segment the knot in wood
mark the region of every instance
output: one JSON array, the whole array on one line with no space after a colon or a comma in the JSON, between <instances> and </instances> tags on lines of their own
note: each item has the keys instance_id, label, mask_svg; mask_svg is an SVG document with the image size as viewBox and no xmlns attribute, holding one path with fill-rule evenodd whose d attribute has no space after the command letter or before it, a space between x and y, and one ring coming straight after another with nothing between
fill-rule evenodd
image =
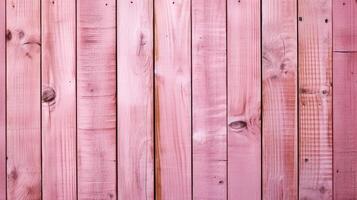
<instances>
[{"instance_id":1,"label":"knot in wood","mask_svg":"<svg viewBox=\"0 0 357 200\"><path fill-rule=\"evenodd\" d=\"M6 40L9 41L12 39L12 34L10 30L7 30L6 35Z\"/></svg>"},{"instance_id":2,"label":"knot in wood","mask_svg":"<svg viewBox=\"0 0 357 200\"><path fill-rule=\"evenodd\" d=\"M54 100L56 97L56 93L54 89L50 87L48 87L44 89L42 95L42 101L47 103L50 102L54 101Z\"/></svg>"},{"instance_id":3,"label":"knot in wood","mask_svg":"<svg viewBox=\"0 0 357 200\"><path fill-rule=\"evenodd\" d=\"M229 126L230 127L233 129L238 131L243 129L247 127L247 122L243 121L234 121L230 123Z\"/></svg>"}]
</instances>

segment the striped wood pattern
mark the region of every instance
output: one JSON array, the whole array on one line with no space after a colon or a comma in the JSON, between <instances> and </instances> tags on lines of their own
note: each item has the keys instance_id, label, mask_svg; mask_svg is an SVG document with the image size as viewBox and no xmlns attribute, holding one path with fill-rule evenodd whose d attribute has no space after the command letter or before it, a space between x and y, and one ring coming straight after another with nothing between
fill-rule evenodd
<instances>
[{"instance_id":1,"label":"striped wood pattern","mask_svg":"<svg viewBox=\"0 0 357 200\"><path fill-rule=\"evenodd\" d=\"M5 38L6 28L6 23L5 0L0 0L0 39L1 37L0 44L0 200L6 200L6 112L5 114L6 106L6 87L5 89L6 83L6 42Z\"/></svg>"},{"instance_id":2,"label":"striped wood pattern","mask_svg":"<svg viewBox=\"0 0 357 200\"><path fill-rule=\"evenodd\" d=\"M190 73L191 69L190 16L190 0L177 0L173 1L161 0L155 0L155 132L156 154L156 199L160 200L171 199L191 199L191 78Z\"/></svg>"},{"instance_id":3,"label":"striped wood pattern","mask_svg":"<svg viewBox=\"0 0 357 200\"><path fill-rule=\"evenodd\" d=\"M117 24L118 33L117 50L117 60L118 66L117 70L118 116L118 138L117 142L118 146L118 199L154 199L154 189L153 185L154 177L153 169L154 165L153 138L153 0L131 1L118 1Z\"/></svg>"},{"instance_id":4,"label":"striped wood pattern","mask_svg":"<svg viewBox=\"0 0 357 200\"><path fill-rule=\"evenodd\" d=\"M65 200L76 199L76 97L76 33L76 5L72 3L72 0L63 0L59 1L42 1L42 151L43 199L61 199Z\"/></svg>"},{"instance_id":5,"label":"striped wood pattern","mask_svg":"<svg viewBox=\"0 0 357 200\"><path fill-rule=\"evenodd\" d=\"M116 91L116 7L115 0L78 0L77 11L77 46L77 82L78 126L77 128L78 136L78 199L116 199Z\"/></svg>"},{"instance_id":6,"label":"striped wood pattern","mask_svg":"<svg viewBox=\"0 0 357 200\"><path fill-rule=\"evenodd\" d=\"M263 101L263 124L262 128L263 136L263 199L284 200L296 199L298 194L297 177L297 154L297 84L297 4L296 0L272 0L268 1L263 1L262 8L262 38L263 78L263 91L262 95Z\"/></svg>"},{"instance_id":7,"label":"striped wood pattern","mask_svg":"<svg viewBox=\"0 0 357 200\"><path fill-rule=\"evenodd\" d=\"M332 0L316 0L312 1L306 0L299 0L299 25L299 100L300 146L300 164L299 168L300 180L299 190L301 199L332 199L332 15Z\"/></svg>"},{"instance_id":8,"label":"striped wood pattern","mask_svg":"<svg viewBox=\"0 0 357 200\"><path fill-rule=\"evenodd\" d=\"M7 0L7 51L7 136L7 195L8 199L41 199L41 107L40 62L41 53L40 12L40 0L27 1L19 0Z\"/></svg>"},{"instance_id":9,"label":"striped wood pattern","mask_svg":"<svg viewBox=\"0 0 357 200\"><path fill-rule=\"evenodd\" d=\"M228 25L227 29L228 39L228 53L227 57L228 65L227 71L228 77L228 135L228 200L243 199L257 200L261 198L261 97L261 67L260 30L260 0L242 1L228 0Z\"/></svg>"},{"instance_id":10,"label":"striped wood pattern","mask_svg":"<svg viewBox=\"0 0 357 200\"><path fill-rule=\"evenodd\" d=\"M226 0L192 0L192 62L193 106L193 195L193 199L226 199L227 191L227 126L227 112L226 63Z\"/></svg>"}]
</instances>

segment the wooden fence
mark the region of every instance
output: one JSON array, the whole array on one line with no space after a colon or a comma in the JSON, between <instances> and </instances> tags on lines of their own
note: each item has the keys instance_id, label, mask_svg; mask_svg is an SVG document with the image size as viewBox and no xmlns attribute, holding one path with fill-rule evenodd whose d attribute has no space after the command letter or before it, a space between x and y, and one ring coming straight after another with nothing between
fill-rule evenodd
<instances>
[{"instance_id":1,"label":"wooden fence","mask_svg":"<svg viewBox=\"0 0 357 200\"><path fill-rule=\"evenodd\" d=\"M109 199L132 200L156 199L169 200L209 199L252 200L316 200L320 199L357 200L357 1L353 0L0 0L0 199L47 199Z\"/></svg>"}]
</instances>

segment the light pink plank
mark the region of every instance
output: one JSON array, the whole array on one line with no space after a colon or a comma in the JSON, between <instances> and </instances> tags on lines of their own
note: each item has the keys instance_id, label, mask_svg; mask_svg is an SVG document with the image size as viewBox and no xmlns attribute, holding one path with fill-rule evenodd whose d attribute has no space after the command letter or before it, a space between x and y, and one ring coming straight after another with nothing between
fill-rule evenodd
<instances>
[{"instance_id":1,"label":"light pink plank","mask_svg":"<svg viewBox=\"0 0 357 200\"><path fill-rule=\"evenodd\" d=\"M117 11L118 27L118 40L117 45L118 49L117 58L118 65L117 78L118 82L117 86L118 100L118 187L118 199L154 199L154 177L153 126L153 24L153 0L142 0L140 1L118 1Z\"/></svg>"},{"instance_id":2,"label":"light pink plank","mask_svg":"<svg viewBox=\"0 0 357 200\"><path fill-rule=\"evenodd\" d=\"M7 14L7 108L7 195L8 199L41 199L41 118L40 69L41 46L40 35L40 0L27 1L19 0L7 0L6 4Z\"/></svg>"},{"instance_id":3,"label":"light pink plank","mask_svg":"<svg viewBox=\"0 0 357 200\"><path fill-rule=\"evenodd\" d=\"M77 126L78 142L78 199L116 199L116 95L116 7L115 0L78 0L77 11L77 83L77 112L78 122Z\"/></svg>"},{"instance_id":4,"label":"light pink plank","mask_svg":"<svg viewBox=\"0 0 357 200\"><path fill-rule=\"evenodd\" d=\"M297 179L298 168L297 163L298 156L297 147L298 138L297 135L297 0L270 0L268 1L262 1L262 17L263 73L263 111L263 125L262 129L263 137L263 199L270 200L283 200L297 199L298 194Z\"/></svg>"},{"instance_id":5,"label":"light pink plank","mask_svg":"<svg viewBox=\"0 0 357 200\"><path fill-rule=\"evenodd\" d=\"M299 192L300 199L333 199L332 188L332 15L332 0L300 0L298 9L299 23L299 95L300 102L299 111L299 119L300 129L299 136L300 141Z\"/></svg>"},{"instance_id":6,"label":"light pink plank","mask_svg":"<svg viewBox=\"0 0 357 200\"><path fill-rule=\"evenodd\" d=\"M6 93L5 95L6 90L5 85L6 87L6 73L5 69L6 65L6 53L5 55L6 49L6 42L5 38L6 28L5 23L6 19L5 12L5 0L1 0L0 3L0 39L1 37L0 44L0 200L5 200L6 196L6 140L6 120L5 122L6 115L5 111L6 103Z\"/></svg>"},{"instance_id":7,"label":"light pink plank","mask_svg":"<svg viewBox=\"0 0 357 200\"><path fill-rule=\"evenodd\" d=\"M43 183L43 199L63 199L65 200L76 199L76 87L75 83L76 69L76 47L75 29L76 17L75 2L71 0L66 0L56 1L42 1L42 96L42 139L43 145L42 149Z\"/></svg>"},{"instance_id":8,"label":"light pink plank","mask_svg":"<svg viewBox=\"0 0 357 200\"><path fill-rule=\"evenodd\" d=\"M357 51L357 2L354 0L333 0L333 41L334 51Z\"/></svg>"},{"instance_id":9,"label":"light pink plank","mask_svg":"<svg viewBox=\"0 0 357 200\"><path fill-rule=\"evenodd\" d=\"M162 0L155 0L155 87L155 116L156 168L156 199L160 200L171 199L191 199L191 95L191 55L190 0L176 0L172 1Z\"/></svg>"},{"instance_id":10,"label":"light pink plank","mask_svg":"<svg viewBox=\"0 0 357 200\"><path fill-rule=\"evenodd\" d=\"M357 196L357 151L356 153L357 139L356 131L357 129L357 106L356 102L357 96L357 53L334 53L333 66L333 91L334 89L333 98L333 110L334 108L333 116L334 120L333 124L334 128L334 197L336 200L345 199L355 199Z\"/></svg>"},{"instance_id":11,"label":"light pink plank","mask_svg":"<svg viewBox=\"0 0 357 200\"><path fill-rule=\"evenodd\" d=\"M228 199L234 200L239 199L244 199L257 200L261 198L261 100L261 81L260 30L260 0L242 1L228 0L228 69L228 148Z\"/></svg>"},{"instance_id":12,"label":"light pink plank","mask_svg":"<svg viewBox=\"0 0 357 200\"><path fill-rule=\"evenodd\" d=\"M226 6L226 0L193 0L192 3L192 52L193 72L192 76L193 92L193 199L226 199L227 193L227 178L226 174L227 164L227 150L226 138L227 134L226 103Z\"/></svg>"}]
</instances>

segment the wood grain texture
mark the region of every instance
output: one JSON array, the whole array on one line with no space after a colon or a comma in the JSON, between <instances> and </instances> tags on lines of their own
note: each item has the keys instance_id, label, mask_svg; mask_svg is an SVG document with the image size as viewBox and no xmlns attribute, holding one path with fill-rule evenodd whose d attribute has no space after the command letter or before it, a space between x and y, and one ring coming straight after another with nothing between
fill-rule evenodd
<instances>
[{"instance_id":1,"label":"wood grain texture","mask_svg":"<svg viewBox=\"0 0 357 200\"><path fill-rule=\"evenodd\" d=\"M15 0L7 0L7 31L6 35L7 43L7 141L7 195L8 199L41 199L41 120L40 67L41 48L40 33L40 0L29 1Z\"/></svg>"},{"instance_id":2,"label":"wood grain texture","mask_svg":"<svg viewBox=\"0 0 357 200\"><path fill-rule=\"evenodd\" d=\"M0 44L0 200L6 200L6 111L5 113L6 107L6 87L5 89L6 83L6 42L5 38L6 28L6 18L5 5L6 1L2 0L0 3L0 39L1 37Z\"/></svg>"},{"instance_id":3,"label":"wood grain texture","mask_svg":"<svg viewBox=\"0 0 357 200\"><path fill-rule=\"evenodd\" d=\"M78 199L116 199L116 95L116 10L115 0L100 0L96 1L86 0L78 0L77 11L77 37L78 41L77 52L77 81L78 87L77 91L78 143Z\"/></svg>"},{"instance_id":4,"label":"wood grain texture","mask_svg":"<svg viewBox=\"0 0 357 200\"><path fill-rule=\"evenodd\" d=\"M117 59L118 65L117 78L118 82L117 86L118 98L118 175L118 199L154 199L154 182L153 121L153 17L153 0L143 0L141 1L118 1L117 11L118 15L117 17L118 41L117 45L118 49Z\"/></svg>"},{"instance_id":5,"label":"wood grain texture","mask_svg":"<svg viewBox=\"0 0 357 200\"><path fill-rule=\"evenodd\" d=\"M156 0L155 3L155 100L155 114L156 172L156 199L191 199L191 96L191 49L190 8L190 0L176 0L172 1L162 0Z\"/></svg>"},{"instance_id":6,"label":"wood grain texture","mask_svg":"<svg viewBox=\"0 0 357 200\"><path fill-rule=\"evenodd\" d=\"M300 127L299 132L300 146L299 187L300 199L332 199L333 196L332 191L332 6L332 0L316 0L312 1L306 0L300 0L298 9L299 23L299 100L299 119Z\"/></svg>"},{"instance_id":7,"label":"wood grain texture","mask_svg":"<svg viewBox=\"0 0 357 200\"><path fill-rule=\"evenodd\" d=\"M354 0L333 0L333 44L334 51L357 51L357 2Z\"/></svg>"},{"instance_id":8,"label":"wood grain texture","mask_svg":"<svg viewBox=\"0 0 357 200\"><path fill-rule=\"evenodd\" d=\"M262 19L263 71L263 153L263 199L284 200L297 198L297 171L298 169L297 162L297 79L297 0L271 0L262 2Z\"/></svg>"},{"instance_id":9,"label":"wood grain texture","mask_svg":"<svg viewBox=\"0 0 357 200\"><path fill-rule=\"evenodd\" d=\"M261 100L261 52L260 48L261 44L260 37L260 0L242 1L228 0L228 25L227 29L228 37L228 96L228 155L228 199L244 199L257 200L261 198Z\"/></svg>"},{"instance_id":10,"label":"wood grain texture","mask_svg":"<svg viewBox=\"0 0 357 200\"><path fill-rule=\"evenodd\" d=\"M357 142L357 137L355 133L357 126L357 108L356 104L357 92L357 53L334 53L333 66L334 66L333 73L334 92L333 95L333 110L334 108L333 116L334 120L333 124L334 128L334 199L354 199L357 195L357 154L356 150Z\"/></svg>"},{"instance_id":11,"label":"wood grain texture","mask_svg":"<svg viewBox=\"0 0 357 200\"><path fill-rule=\"evenodd\" d=\"M74 1L70 0L66 0L54 1L42 1L42 8L42 98L42 149L43 199L63 199L65 200L76 199L76 97L76 33L76 5Z\"/></svg>"},{"instance_id":12,"label":"wood grain texture","mask_svg":"<svg viewBox=\"0 0 357 200\"><path fill-rule=\"evenodd\" d=\"M193 199L226 199L227 193L227 146L226 141L227 133L227 129L226 78L226 0L192 0L192 56L193 67L192 71L193 97Z\"/></svg>"}]
</instances>

